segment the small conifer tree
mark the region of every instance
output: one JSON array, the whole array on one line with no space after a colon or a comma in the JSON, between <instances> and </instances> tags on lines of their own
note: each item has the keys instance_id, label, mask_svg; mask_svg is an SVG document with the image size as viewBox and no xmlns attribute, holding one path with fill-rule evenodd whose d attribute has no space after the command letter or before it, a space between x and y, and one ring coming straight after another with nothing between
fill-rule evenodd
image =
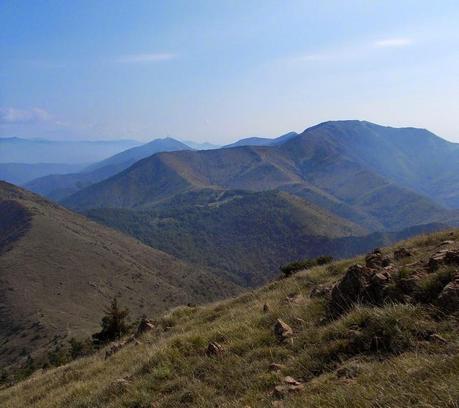
<instances>
[{"instance_id":1,"label":"small conifer tree","mask_svg":"<svg viewBox=\"0 0 459 408\"><path fill-rule=\"evenodd\" d=\"M116 296L112 301L110 307L105 310L105 315L102 319L101 324L101 331L97 333L92 336L94 343L99 344L105 344L111 341L118 339L122 336L128 332L128 326L126 320L129 313L128 309L121 309L118 303Z\"/></svg>"}]
</instances>

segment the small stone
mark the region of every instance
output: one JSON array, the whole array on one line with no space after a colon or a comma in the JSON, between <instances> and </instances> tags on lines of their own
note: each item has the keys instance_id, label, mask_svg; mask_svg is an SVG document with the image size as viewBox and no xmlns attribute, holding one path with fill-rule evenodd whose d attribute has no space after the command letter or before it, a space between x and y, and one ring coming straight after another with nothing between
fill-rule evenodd
<instances>
[{"instance_id":1,"label":"small stone","mask_svg":"<svg viewBox=\"0 0 459 408\"><path fill-rule=\"evenodd\" d=\"M285 302L291 304L300 305L304 305L305 303L305 297L300 294L296 294L292 293L294 294L290 294L285 298Z\"/></svg>"},{"instance_id":2,"label":"small stone","mask_svg":"<svg viewBox=\"0 0 459 408\"><path fill-rule=\"evenodd\" d=\"M331 286L317 286L312 288L310 294L310 298L321 298L323 297L328 298L330 295L332 288Z\"/></svg>"},{"instance_id":3,"label":"small stone","mask_svg":"<svg viewBox=\"0 0 459 408\"><path fill-rule=\"evenodd\" d=\"M115 343L110 346L111 347L107 349L105 355L105 359L109 358L111 356L116 353L123 348L126 344L125 340L121 342Z\"/></svg>"},{"instance_id":4,"label":"small stone","mask_svg":"<svg viewBox=\"0 0 459 408\"><path fill-rule=\"evenodd\" d=\"M283 382L290 385L301 385L301 382L297 381L297 380L290 376L286 376L285 378L284 376Z\"/></svg>"},{"instance_id":5,"label":"small stone","mask_svg":"<svg viewBox=\"0 0 459 408\"><path fill-rule=\"evenodd\" d=\"M291 327L283 321L281 319L277 319L277 320L274 326L274 332L276 336L279 341L283 341L289 337L293 336L293 331Z\"/></svg>"},{"instance_id":6,"label":"small stone","mask_svg":"<svg viewBox=\"0 0 459 408\"><path fill-rule=\"evenodd\" d=\"M266 302L263 306L263 311L264 313L268 313L270 309L269 308L268 304Z\"/></svg>"},{"instance_id":7,"label":"small stone","mask_svg":"<svg viewBox=\"0 0 459 408\"><path fill-rule=\"evenodd\" d=\"M406 248L402 247L394 251L394 259L399 260L409 257L412 255Z\"/></svg>"},{"instance_id":8,"label":"small stone","mask_svg":"<svg viewBox=\"0 0 459 408\"><path fill-rule=\"evenodd\" d=\"M221 355L224 351L224 349L221 345L216 342L210 342L208 345L206 353L209 356L217 356Z\"/></svg>"},{"instance_id":9,"label":"small stone","mask_svg":"<svg viewBox=\"0 0 459 408\"><path fill-rule=\"evenodd\" d=\"M269 369L272 371L280 371L286 367L281 364L273 363L269 365Z\"/></svg>"},{"instance_id":10,"label":"small stone","mask_svg":"<svg viewBox=\"0 0 459 408\"><path fill-rule=\"evenodd\" d=\"M143 318L140 322L137 328L136 335L137 336L139 336L144 333L147 332L154 330L155 326L154 326L153 322L145 318Z\"/></svg>"},{"instance_id":11,"label":"small stone","mask_svg":"<svg viewBox=\"0 0 459 408\"><path fill-rule=\"evenodd\" d=\"M304 388L304 384L296 380L292 377L290 376L286 376L288 377L284 377L283 381L284 385L279 385L275 387L274 391L274 395L279 398L283 398L289 393L302 391Z\"/></svg>"}]
</instances>

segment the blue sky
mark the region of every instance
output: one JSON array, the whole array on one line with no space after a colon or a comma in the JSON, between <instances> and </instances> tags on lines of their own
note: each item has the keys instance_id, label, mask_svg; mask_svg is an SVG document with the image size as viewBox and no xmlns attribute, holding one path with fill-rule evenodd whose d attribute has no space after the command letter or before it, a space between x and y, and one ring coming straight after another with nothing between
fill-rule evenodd
<instances>
[{"instance_id":1,"label":"blue sky","mask_svg":"<svg viewBox=\"0 0 459 408\"><path fill-rule=\"evenodd\" d=\"M425 127L450 140L459 141L459 2L422 0L246 1L114 1L17 1L1 0L0 8L0 136L43 137L58 139L98 139L131 138L147 140L168 135L179 138L223 143L247 136L275 136L291 130L298 131L322 121L338 119L362 119L388 125Z\"/></svg>"}]
</instances>

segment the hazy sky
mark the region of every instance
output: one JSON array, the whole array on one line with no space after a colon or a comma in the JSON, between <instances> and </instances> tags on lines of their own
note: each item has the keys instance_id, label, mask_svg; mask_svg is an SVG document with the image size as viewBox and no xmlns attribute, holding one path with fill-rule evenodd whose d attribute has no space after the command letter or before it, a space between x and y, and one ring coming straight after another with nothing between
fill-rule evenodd
<instances>
[{"instance_id":1,"label":"hazy sky","mask_svg":"<svg viewBox=\"0 0 459 408\"><path fill-rule=\"evenodd\" d=\"M459 141L459 0L405 0L287 1L251 0L115 1L78 0L34 1L0 0L0 136L101 139L108 138L131 138L147 140L168 135L185 139L223 143L247 136L275 136L291 130L299 131L318 122L336 119L363 119L387 125L425 127L450 140Z\"/></svg>"}]
</instances>

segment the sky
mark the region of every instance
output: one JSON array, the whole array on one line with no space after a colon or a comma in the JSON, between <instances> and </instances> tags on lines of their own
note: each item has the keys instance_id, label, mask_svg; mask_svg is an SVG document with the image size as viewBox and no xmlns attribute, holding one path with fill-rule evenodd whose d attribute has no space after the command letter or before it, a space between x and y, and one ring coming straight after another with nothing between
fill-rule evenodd
<instances>
[{"instance_id":1,"label":"sky","mask_svg":"<svg viewBox=\"0 0 459 408\"><path fill-rule=\"evenodd\" d=\"M319 122L341 119L360 119L391 126L410 126L426 128L449 140L459 142L459 2L446 0L328 0L304 1L238 0L126 1L80 0L32 1L0 0L0 136L59 139L134 139L146 141L165 136L221 144L251 136L273 137L293 130L299 132Z\"/></svg>"}]
</instances>

